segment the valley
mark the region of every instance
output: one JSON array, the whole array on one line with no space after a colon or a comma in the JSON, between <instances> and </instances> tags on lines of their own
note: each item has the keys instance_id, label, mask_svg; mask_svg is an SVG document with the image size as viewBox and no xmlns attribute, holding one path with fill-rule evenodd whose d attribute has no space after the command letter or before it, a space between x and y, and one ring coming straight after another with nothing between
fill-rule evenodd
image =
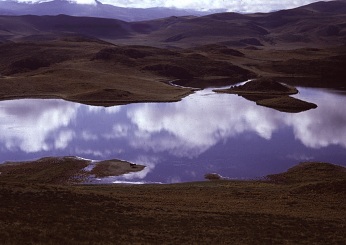
<instances>
[{"instance_id":1,"label":"valley","mask_svg":"<svg viewBox=\"0 0 346 245\"><path fill-rule=\"evenodd\" d=\"M346 1L318 2L297 8L266 13L207 13L150 8L152 18L148 18L143 9L124 9L107 6L98 2L92 13L88 6L59 1L44 3L16 12L3 8L0 17L0 150L3 161L0 167L0 244L7 244L227 244L343 244L346 240L344 231L346 219L345 131L346 119L343 106L346 87ZM62 14L53 11L53 5L69 6L71 12ZM217 176L216 180L201 180L202 176ZM42 15L49 9L51 15Z\"/></svg>"}]
</instances>

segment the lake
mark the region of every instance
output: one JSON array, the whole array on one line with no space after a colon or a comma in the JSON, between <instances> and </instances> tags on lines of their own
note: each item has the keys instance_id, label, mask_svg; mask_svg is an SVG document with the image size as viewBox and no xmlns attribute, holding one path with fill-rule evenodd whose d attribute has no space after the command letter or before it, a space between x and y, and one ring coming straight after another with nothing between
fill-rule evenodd
<instances>
[{"instance_id":1,"label":"lake","mask_svg":"<svg viewBox=\"0 0 346 245\"><path fill-rule=\"evenodd\" d=\"M147 166L143 171L118 177L111 177L103 179L92 179L92 183L172 183L203 180L206 173L216 173L232 179L241 179L260 178L268 174L282 172L302 161L324 161L346 166L346 94L337 91L307 88L298 88L300 92L295 97L317 104L319 108L299 113L284 113L268 108L258 106L254 103L236 95L214 93L211 89L199 91L176 103L143 103L105 108L85 105L59 100L24 99L0 102L0 162L32 160L48 156L77 156L93 160L120 159Z\"/></svg>"}]
</instances>

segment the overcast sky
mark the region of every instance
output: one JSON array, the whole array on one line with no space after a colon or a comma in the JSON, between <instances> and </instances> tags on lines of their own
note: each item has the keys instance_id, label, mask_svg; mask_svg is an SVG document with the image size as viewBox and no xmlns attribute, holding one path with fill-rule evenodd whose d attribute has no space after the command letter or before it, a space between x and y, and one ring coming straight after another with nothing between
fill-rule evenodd
<instances>
[{"instance_id":1,"label":"overcast sky","mask_svg":"<svg viewBox=\"0 0 346 245\"><path fill-rule=\"evenodd\" d=\"M134 7L138 8L159 7L172 7L188 9L204 10L219 9L226 9L227 11L242 12L267 12L275 10L292 8L297 7L311 3L319 1L320 0L99 0L100 2L122 7ZM95 3L95 0L68 0L72 2L92 4ZM48 0L17 0L21 2L27 1L32 2L47 1Z\"/></svg>"}]
</instances>

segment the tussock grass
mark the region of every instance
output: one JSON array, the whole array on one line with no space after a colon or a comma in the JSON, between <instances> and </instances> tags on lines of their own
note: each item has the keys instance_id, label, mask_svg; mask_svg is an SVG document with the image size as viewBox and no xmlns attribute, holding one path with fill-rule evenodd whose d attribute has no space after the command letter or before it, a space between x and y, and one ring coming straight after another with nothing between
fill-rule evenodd
<instances>
[{"instance_id":1,"label":"tussock grass","mask_svg":"<svg viewBox=\"0 0 346 245\"><path fill-rule=\"evenodd\" d=\"M0 176L2 181L10 182L14 181L24 183L33 183L56 184L63 184L77 182L82 181L85 175L83 169L89 165L89 161L80 159L73 157L47 157L35 161L18 163L14 162L8 162L0 165L0 170L1 174Z\"/></svg>"},{"instance_id":2,"label":"tussock grass","mask_svg":"<svg viewBox=\"0 0 346 245\"><path fill-rule=\"evenodd\" d=\"M266 244L270 243L285 244L343 244L346 240L345 232L346 212L344 203L345 197L346 175L345 168L325 163L304 163L282 174L269 176L264 181L228 181L224 180L168 185L154 185L132 186L122 185L74 186L27 183L24 179L0 180L0 244L22 244L26 243L43 244L94 244L131 244L135 243L154 244L170 243L177 244L189 244L193 243L206 244L223 244L227 243L246 244Z\"/></svg>"}]
</instances>

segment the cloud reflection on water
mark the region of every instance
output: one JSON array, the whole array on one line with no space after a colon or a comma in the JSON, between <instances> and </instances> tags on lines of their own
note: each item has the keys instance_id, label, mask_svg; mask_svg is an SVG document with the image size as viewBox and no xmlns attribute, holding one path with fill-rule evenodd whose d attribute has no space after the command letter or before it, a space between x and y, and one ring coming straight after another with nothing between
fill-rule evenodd
<instances>
[{"instance_id":1,"label":"cloud reflection on water","mask_svg":"<svg viewBox=\"0 0 346 245\"><path fill-rule=\"evenodd\" d=\"M59 148L59 149L67 147L74 136L74 133L69 129L70 123L75 119L77 110L79 105L57 100L49 100L45 101L39 100L16 100L14 101L2 101L0 105L0 142L4 144L4 148L8 150L15 150L19 149L25 152L30 152L47 151L54 148ZM52 139L55 143L50 143L48 139Z\"/></svg>"},{"instance_id":2,"label":"cloud reflection on water","mask_svg":"<svg viewBox=\"0 0 346 245\"><path fill-rule=\"evenodd\" d=\"M314 94L309 93L310 89L302 89L306 91L306 95L302 96L308 100L314 100L318 105L318 109L309 111L302 113L297 116L285 117L285 123L293 128L295 137L301 141L306 147L318 149L332 145L338 145L346 148L346 111L343 106L345 103L346 97L343 95L326 91L314 89Z\"/></svg>"},{"instance_id":3,"label":"cloud reflection on water","mask_svg":"<svg viewBox=\"0 0 346 245\"><path fill-rule=\"evenodd\" d=\"M345 96L325 92L313 88L313 93L308 96L310 101L318 102L318 109L296 114L278 112L268 108L260 107L253 103L233 95L211 95L211 100L201 96L197 99L186 99L179 103L147 105L134 107L128 110L128 115L132 123L138 127L136 138L129 139L134 147L149 149L155 152L168 151L174 155L189 156L193 157L202 153L219 142L246 132L255 133L266 140L270 140L273 134L280 128L289 126L293 128L295 138L302 142L308 148L319 148L334 145L339 145L346 148L346 111L340 105L345 103ZM304 94L312 89L302 89ZM163 137L161 132L166 132Z\"/></svg>"},{"instance_id":4,"label":"cloud reflection on water","mask_svg":"<svg viewBox=\"0 0 346 245\"><path fill-rule=\"evenodd\" d=\"M239 139L246 134L256 135L265 141L270 141L275 133L288 127L293 133L295 138L308 148L319 149L334 145L346 148L346 112L342 106L345 102L345 96L316 89L300 89L300 98L319 104L317 109L296 114L284 113L260 106L235 95L213 94L208 91L201 91L176 103L160 103L138 104L108 108L90 107L60 100L27 100L5 101L0 102L0 149L3 153L21 151L27 153L42 152L42 156L50 155L50 151L59 150L61 154L73 154L84 157L93 157L103 159L114 157L122 157L139 164L148 165L144 171L124 176L124 180L145 178L161 160L161 154L170 155L175 157L196 158L218 144L227 142L231 139ZM293 151L286 156L292 159L312 159L312 156L299 153ZM180 176L172 177L170 181L174 182ZM285 142L285 138L279 139Z\"/></svg>"}]
</instances>

